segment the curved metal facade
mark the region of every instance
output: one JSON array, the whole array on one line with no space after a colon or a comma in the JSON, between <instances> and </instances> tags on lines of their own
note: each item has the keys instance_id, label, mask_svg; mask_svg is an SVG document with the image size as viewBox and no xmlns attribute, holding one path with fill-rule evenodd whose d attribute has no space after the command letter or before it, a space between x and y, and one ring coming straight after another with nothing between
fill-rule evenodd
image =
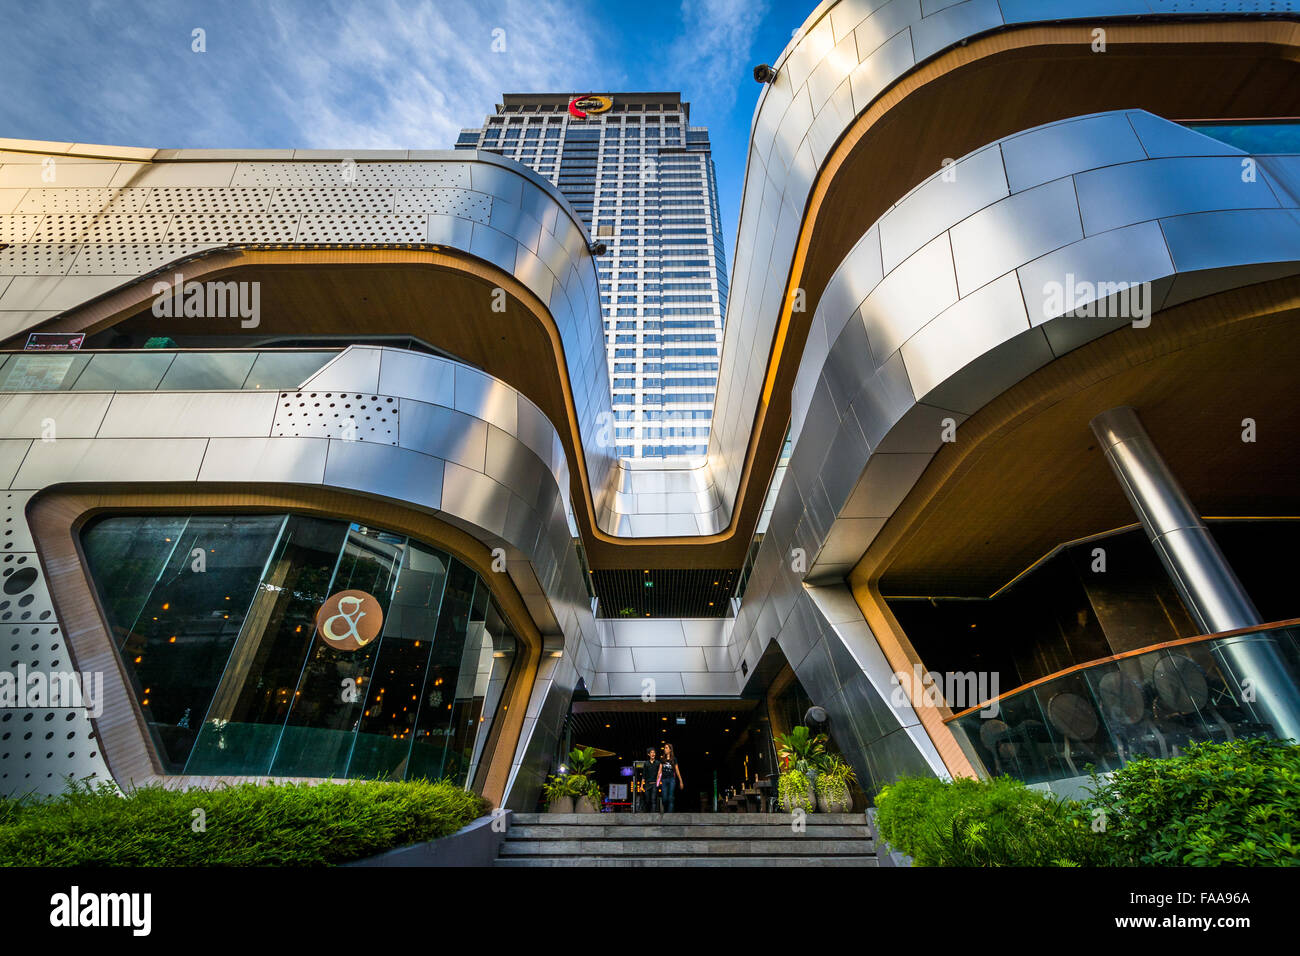
<instances>
[{"instance_id":1,"label":"curved metal facade","mask_svg":"<svg viewBox=\"0 0 1300 956\"><path fill-rule=\"evenodd\" d=\"M531 398L468 364L387 348L353 346L294 390L274 392L0 391L0 462L12 524L4 565L38 569L21 621L0 607L16 656L30 667L55 668L66 648L23 511L33 496L50 487L176 483L311 486L391 501L436 516L506 554L508 572L546 642L503 802L530 808L578 680L595 695L632 696L648 677L664 696L733 696L774 639L809 694L831 712L865 781L908 772L950 773L953 764L911 705L895 701L892 667L843 581L941 447L944 422L955 428L995 397L1060 356L1133 320L1074 316L1108 282L1149 289L1146 317L1196 297L1300 272L1300 156L1252 156L1139 109L1067 118L988 143L901 196L849 251L818 300L791 396L791 456L735 622L595 622L566 510L575 472L585 466L598 530L619 540L719 536L729 528L811 190L832 149L860 114L921 62L972 37L1001 28L1059 20L1294 15L1291 4L1101 3L889 0L822 4L783 53L755 112L708 461L662 466L617 462L608 439L610 392L596 276L584 230L562 196L532 172L489 154L160 151L10 142L0 159L0 330L7 337L32 328L184 258L232 245L439 246L512 275L546 306L559 332L584 462L568 461L560 434ZM24 789L59 789L58 774L107 773L84 713L7 708L0 718L0 752ZM351 393L393 409L394 436L353 442L299 411L312 394ZM19 760L9 725L67 721L77 746ZM1094 289L1063 304L1051 290L1071 284ZM787 557L796 548L810 559L798 572ZM57 441L41 440L49 419L57 422ZM127 706L104 719L134 720Z\"/></svg>"}]
</instances>

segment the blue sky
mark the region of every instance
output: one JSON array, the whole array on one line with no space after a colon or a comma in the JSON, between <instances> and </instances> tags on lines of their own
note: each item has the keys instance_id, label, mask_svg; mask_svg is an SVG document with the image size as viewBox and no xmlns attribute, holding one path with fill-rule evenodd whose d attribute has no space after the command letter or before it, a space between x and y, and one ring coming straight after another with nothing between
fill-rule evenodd
<instances>
[{"instance_id":1,"label":"blue sky","mask_svg":"<svg viewBox=\"0 0 1300 956\"><path fill-rule=\"evenodd\" d=\"M815 0L687 0L677 3L581 2L577 0L364 0L294 0L43 2L0 0L5 29L0 35L0 62L5 63L6 85L0 100L0 136L149 147L450 148L460 127L478 125L504 92L680 89L692 105L692 121L711 129L730 263L752 112L761 88L750 77L753 64L774 61L815 4ZM193 52L192 30L205 30L206 53ZM505 52L492 52L493 30L504 29Z\"/></svg>"}]
</instances>

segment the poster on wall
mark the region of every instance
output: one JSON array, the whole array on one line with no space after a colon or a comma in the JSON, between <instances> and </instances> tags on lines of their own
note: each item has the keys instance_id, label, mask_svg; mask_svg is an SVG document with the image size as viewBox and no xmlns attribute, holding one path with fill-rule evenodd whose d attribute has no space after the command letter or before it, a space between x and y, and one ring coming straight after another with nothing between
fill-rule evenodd
<instances>
[{"instance_id":1,"label":"poster on wall","mask_svg":"<svg viewBox=\"0 0 1300 956\"><path fill-rule=\"evenodd\" d=\"M30 334L24 347L24 351L71 351L80 350L85 338L85 333L47 333L35 332Z\"/></svg>"}]
</instances>

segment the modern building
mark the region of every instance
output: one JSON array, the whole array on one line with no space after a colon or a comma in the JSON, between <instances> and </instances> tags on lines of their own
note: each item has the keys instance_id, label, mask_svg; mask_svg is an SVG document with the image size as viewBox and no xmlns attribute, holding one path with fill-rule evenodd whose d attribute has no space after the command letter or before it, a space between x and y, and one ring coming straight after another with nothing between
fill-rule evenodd
<instances>
[{"instance_id":1,"label":"modern building","mask_svg":"<svg viewBox=\"0 0 1300 956\"><path fill-rule=\"evenodd\" d=\"M714 167L707 128L690 125L690 106L676 93L615 93L581 96L569 94L508 94L480 129L461 131L456 147L500 154L530 167L558 187L596 241L606 247L597 264L613 398L611 427L619 456L636 459L703 457L707 450L718 373L727 290L726 265Z\"/></svg>"},{"instance_id":2,"label":"modern building","mask_svg":"<svg viewBox=\"0 0 1300 956\"><path fill-rule=\"evenodd\" d=\"M67 776L214 785L228 779L453 776L507 807L530 808L570 742L602 747L622 767L643 744L672 739L694 772L724 789L771 772L771 736L804 719L812 706L869 791L903 774L1013 774L1054 788L1140 755L1248 733L1300 737L1299 607L1287 568L1298 524L1296 371L1300 362L1300 26L1288 5L968 1L944 6L842 0L817 6L776 61L755 109L707 455L645 465L607 427L615 410L598 271L630 257L620 235L593 255L608 205L603 174L587 196L558 161L541 173L487 150L351 152L138 149L7 140L0 149L0 474L6 502L0 574L0 790L58 792ZM590 130L608 138L621 94L578 94L614 103L602 124L577 127L550 96L502 102L503 150L513 106L538 105L538 168L555 118L591 167Z\"/></svg>"}]
</instances>

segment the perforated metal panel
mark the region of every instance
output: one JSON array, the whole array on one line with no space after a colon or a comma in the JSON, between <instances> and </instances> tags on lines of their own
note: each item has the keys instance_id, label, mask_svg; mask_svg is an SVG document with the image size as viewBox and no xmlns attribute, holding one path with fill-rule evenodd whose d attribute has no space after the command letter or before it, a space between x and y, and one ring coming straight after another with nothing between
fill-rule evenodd
<instances>
[{"instance_id":1,"label":"perforated metal panel","mask_svg":"<svg viewBox=\"0 0 1300 956\"><path fill-rule=\"evenodd\" d=\"M145 243L162 241L172 217L164 215L118 215L98 216L74 214L55 214L45 216L29 241L40 243L75 244L85 242L108 243Z\"/></svg>"},{"instance_id":2,"label":"perforated metal panel","mask_svg":"<svg viewBox=\"0 0 1300 956\"><path fill-rule=\"evenodd\" d=\"M172 220L170 229L165 233L168 242L196 241L201 242L292 242L297 234L299 217L295 215L176 215Z\"/></svg>"},{"instance_id":3,"label":"perforated metal panel","mask_svg":"<svg viewBox=\"0 0 1300 956\"><path fill-rule=\"evenodd\" d=\"M49 596L38 558L34 552L24 510L33 491L9 491L3 496L3 556L0 560L0 668L12 673L67 673L75 670ZM69 775L78 779L111 780L95 739L89 713L83 708L0 708L0 794L54 794L63 792Z\"/></svg>"},{"instance_id":4,"label":"perforated metal panel","mask_svg":"<svg viewBox=\"0 0 1300 956\"><path fill-rule=\"evenodd\" d=\"M397 446L399 440L398 401L391 397L341 392L303 392L281 392L272 432L275 437L317 437L376 442ZM349 434L354 426L355 434Z\"/></svg>"},{"instance_id":5,"label":"perforated metal panel","mask_svg":"<svg viewBox=\"0 0 1300 956\"><path fill-rule=\"evenodd\" d=\"M189 243L168 243L133 245L122 245L88 244L82 247L68 275L122 275L147 272L190 255L216 243L193 242Z\"/></svg>"},{"instance_id":6,"label":"perforated metal panel","mask_svg":"<svg viewBox=\"0 0 1300 956\"><path fill-rule=\"evenodd\" d=\"M0 275L62 275L67 273L77 254L79 247L62 245L25 243L0 250Z\"/></svg>"},{"instance_id":7,"label":"perforated metal panel","mask_svg":"<svg viewBox=\"0 0 1300 956\"><path fill-rule=\"evenodd\" d=\"M269 211L273 213L331 213L351 215L390 213L394 211L394 190L390 188L354 187L350 188L279 188L274 190Z\"/></svg>"},{"instance_id":8,"label":"perforated metal panel","mask_svg":"<svg viewBox=\"0 0 1300 956\"><path fill-rule=\"evenodd\" d=\"M332 161L326 162L244 163L237 165L232 186L336 187L365 186L464 187L470 186L468 165L461 163L384 163Z\"/></svg>"},{"instance_id":9,"label":"perforated metal panel","mask_svg":"<svg viewBox=\"0 0 1300 956\"><path fill-rule=\"evenodd\" d=\"M421 213L456 216L484 223L488 223L492 209L492 198L488 194L462 189L426 189L407 188L396 190L396 212L401 213Z\"/></svg>"},{"instance_id":10,"label":"perforated metal panel","mask_svg":"<svg viewBox=\"0 0 1300 956\"><path fill-rule=\"evenodd\" d=\"M13 243L29 241L42 217L38 215L9 215L0 217L0 242Z\"/></svg>"},{"instance_id":11,"label":"perforated metal panel","mask_svg":"<svg viewBox=\"0 0 1300 956\"><path fill-rule=\"evenodd\" d=\"M21 213L97 214L105 212L128 214L140 212L146 194L150 190L139 188L118 189L107 187L79 187L75 188L32 189L25 195L15 211Z\"/></svg>"},{"instance_id":12,"label":"perforated metal panel","mask_svg":"<svg viewBox=\"0 0 1300 956\"><path fill-rule=\"evenodd\" d=\"M298 236L298 242L348 242L361 243L424 242L427 238L428 223L426 216L359 216L303 215Z\"/></svg>"},{"instance_id":13,"label":"perforated metal panel","mask_svg":"<svg viewBox=\"0 0 1300 956\"><path fill-rule=\"evenodd\" d=\"M271 199L272 189L260 189L213 187L156 187L149 190L140 212L158 214L266 213Z\"/></svg>"}]
</instances>

